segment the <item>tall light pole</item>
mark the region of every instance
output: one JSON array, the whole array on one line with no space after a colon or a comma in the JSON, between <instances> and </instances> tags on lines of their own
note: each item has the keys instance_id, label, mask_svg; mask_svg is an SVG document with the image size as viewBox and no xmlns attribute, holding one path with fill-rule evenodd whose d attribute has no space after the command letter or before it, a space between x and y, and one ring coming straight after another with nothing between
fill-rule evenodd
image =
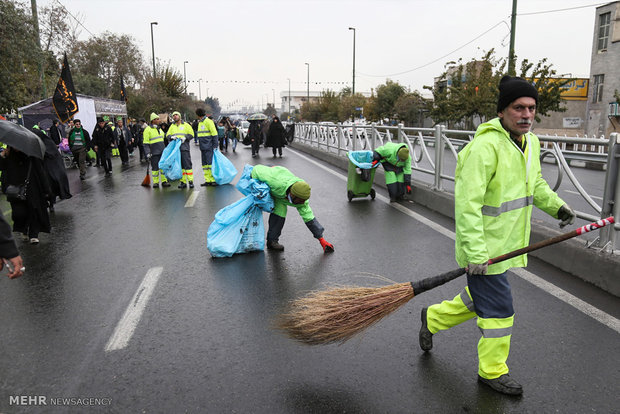
<instances>
[{"instance_id":1,"label":"tall light pole","mask_svg":"<svg viewBox=\"0 0 620 414\"><path fill-rule=\"evenodd\" d=\"M286 78L288 79L288 111L289 117L290 119L290 115L291 109L290 110L291 103L291 99L290 78Z\"/></svg>"},{"instance_id":2,"label":"tall light pole","mask_svg":"<svg viewBox=\"0 0 620 414\"><path fill-rule=\"evenodd\" d=\"M509 51L508 74L513 77L516 73L515 68L516 61L515 63L515 54L514 50L515 44L516 26L517 6L517 0L513 0L512 9L511 22L510 45Z\"/></svg>"},{"instance_id":3,"label":"tall light pole","mask_svg":"<svg viewBox=\"0 0 620 414\"><path fill-rule=\"evenodd\" d=\"M307 101L308 105L310 104L309 97L309 63L305 63L305 64L307 67Z\"/></svg>"},{"instance_id":4,"label":"tall light pole","mask_svg":"<svg viewBox=\"0 0 620 414\"><path fill-rule=\"evenodd\" d=\"M274 111L276 107L275 106L275 89L272 88L273 103Z\"/></svg>"},{"instance_id":5,"label":"tall light pole","mask_svg":"<svg viewBox=\"0 0 620 414\"><path fill-rule=\"evenodd\" d=\"M187 88L186 71L186 63L188 63L188 61L184 61L184 93L187 94Z\"/></svg>"},{"instance_id":6,"label":"tall light pole","mask_svg":"<svg viewBox=\"0 0 620 414\"><path fill-rule=\"evenodd\" d=\"M151 22L150 25L151 31L152 49L153 69L153 76L155 79L156 75L155 57L154 48L153 27L153 25L158 25L158 22Z\"/></svg>"},{"instance_id":7,"label":"tall light pole","mask_svg":"<svg viewBox=\"0 0 620 414\"><path fill-rule=\"evenodd\" d=\"M199 91L199 101L202 101L201 96L201 83L202 79L201 77L198 81Z\"/></svg>"},{"instance_id":8,"label":"tall light pole","mask_svg":"<svg viewBox=\"0 0 620 414\"><path fill-rule=\"evenodd\" d=\"M355 93L355 45L356 33L356 29L352 27L349 27L349 30L353 30L353 71L352 76L353 74L352 85L352 97Z\"/></svg>"}]
</instances>

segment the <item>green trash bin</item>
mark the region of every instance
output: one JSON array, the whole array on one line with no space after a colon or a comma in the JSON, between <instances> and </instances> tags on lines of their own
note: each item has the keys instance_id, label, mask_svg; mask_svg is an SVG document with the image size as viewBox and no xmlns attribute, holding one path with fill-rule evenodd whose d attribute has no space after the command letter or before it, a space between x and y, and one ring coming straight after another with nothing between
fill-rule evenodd
<instances>
[{"instance_id":1,"label":"green trash bin","mask_svg":"<svg viewBox=\"0 0 620 414\"><path fill-rule=\"evenodd\" d=\"M374 200L376 196L376 191L372 188L376 167L372 167L372 159L373 155L372 151L352 151L347 154L349 158L347 184L347 195L349 202L354 198L358 198L370 196Z\"/></svg>"}]
</instances>

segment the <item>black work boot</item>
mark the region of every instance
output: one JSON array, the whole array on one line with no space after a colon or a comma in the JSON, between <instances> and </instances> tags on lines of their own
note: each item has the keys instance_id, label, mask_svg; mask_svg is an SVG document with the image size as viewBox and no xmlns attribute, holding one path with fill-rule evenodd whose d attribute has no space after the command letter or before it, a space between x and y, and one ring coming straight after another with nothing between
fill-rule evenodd
<instances>
[{"instance_id":1,"label":"black work boot","mask_svg":"<svg viewBox=\"0 0 620 414\"><path fill-rule=\"evenodd\" d=\"M478 375L478 381L487 385L496 391L504 394L513 395L521 395L523 392L522 386L508 375L509 374L504 374L497 378L493 379L486 379Z\"/></svg>"},{"instance_id":2,"label":"black work boot","mask_svg":"<svg viewBox=\"0 0 620 414\"><path fill-rule=\"evenodd\" d=\"M278 243L278 241L272 241L268 240L267 243L267 247L269 250L282 251L284 250L284 246Z\"/></svg>"},{"instance_id":3,"label":"black work boot","mask_svg":"<svg viewBox=\"0 0 620 414\"><path fill-rule=\"evenodd\" d=\"M194 188L194 184L193 181L189 181L189 188Z\"/></svg>"},{"instance_id":4,"label":"black work boot","mask_svg":"<svg viewBox=\"0 0 620 414\"><path fill-rule=\"evenodd\" d=\"M428 308L426 307L421 310L421 318L422 324L419 333L419 345L423 351L429 351L432 349L433 345L432 337L433 335L430 331L427 326L427 312Z\"/></svg>"},{"instance_id":5,"label":"black work boot","mask_svg":"<svg viewBox=\"0 0 620 414\"><path fill-rule=\"evenodd\" d=\"M171 186L169 182L165 181L167 182L164 182L160 185L163 187L169 187Z\"/></svg>"},{"instance_id":6,"label":"black work boot","mask_svg":"<svg viewBox=\"0 0 620 414\"><path fill-rule=\"evenodd\" d=\"M183 182L181 182L178 186L179 189L183 189L187 188L187 184L186 184Z\"/></svg>"}]
</instances>

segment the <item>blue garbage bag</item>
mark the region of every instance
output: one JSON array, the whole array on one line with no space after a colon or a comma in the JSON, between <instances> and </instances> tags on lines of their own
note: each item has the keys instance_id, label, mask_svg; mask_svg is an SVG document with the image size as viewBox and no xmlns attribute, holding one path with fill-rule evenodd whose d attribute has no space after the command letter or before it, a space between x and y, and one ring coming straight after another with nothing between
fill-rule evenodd
<instances>
[{"instance_id":1,"label":"blue garbage bag","mask_svg":"<svg viewBox=\"0 0 620 414\"><path fill-rule=\"evenodd\" d=\"M159 169L162 170L168 180L178 180L182 178L181 158L180 147L182 143L180 139L174 140L166 146L161 156L159 164Z\"/></svg>"},{"instance_id":2,"label":"blue garbage bag","mask_svg":"<svg viewBox=\"0 0 620 414\"><path fill-rule=\"evenodd\" d=\"M233 180L237 173L237 171L232 162L217 149L214 149L213 159L212 164L212 173L215 180L218 185L229 184Z\"/></svg>"},{"instance_id":3,"label":"blue garbage bag","mask_svg":"<svg viewBox=\"0 0 620 414\"><path fill-rule=\"evenodd\" d=\"M373 151L349 151L348 154L349 160L358 167L362 169L366 169L375 168L380 164L378 162L373 168L372 164L373 158Z\"/></svg>"},{"instance_id":4,"label":"blue garbage bag","mask_svg":"<svg viewBox=\"0 0 620 414\"><path fill-rule=\"evenodd\" d=\"M207 247L213 257L230 257L234 254L244 253L257 250L263 250L265 246L265 232L262 211L271 212L274 206L268 185L258 180L250 178L251 167L247 165L244 170L245 179L243 175L240 181L245 180L244 190L245 197L230 205L225 207L216 213L214 220L209 227L207 234Z\"/></svg>"}]
</instances>

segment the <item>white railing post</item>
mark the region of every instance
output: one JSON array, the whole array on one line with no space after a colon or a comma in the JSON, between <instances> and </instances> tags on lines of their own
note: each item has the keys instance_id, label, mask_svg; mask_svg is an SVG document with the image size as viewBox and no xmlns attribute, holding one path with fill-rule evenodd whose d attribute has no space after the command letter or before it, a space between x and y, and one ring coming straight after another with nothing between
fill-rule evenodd
<instances>
[{"instance_id":1,"label":"white railing post","mask_svg":"<svg viewBox=\"0 0 620 414\"><path fill-rule=\"evenodd\" d=\"M620 134L616 133L612 133L609 140L608 149L607 167L603 198L603 203L601 207L601 219L613 215L618 222L620 214ZM616 244L618 239L618 230L613 229L616 226L610 226L602 229L596 244L606 251L611 252L617 248Z\"/></svg>"},{"instance_id":2,"label":"white railing post","mask_svg":"<svg viewBox=\"0 0 620 414\"><path fill-rule=\"evenodd\" d=\"M441 170L443 154L443 149L442 136L443 130L446 127L442 125L435 125L435 160L434 183L434 189L440 191L442 190L441 175Z\"/></svg>"}]
</instances>

